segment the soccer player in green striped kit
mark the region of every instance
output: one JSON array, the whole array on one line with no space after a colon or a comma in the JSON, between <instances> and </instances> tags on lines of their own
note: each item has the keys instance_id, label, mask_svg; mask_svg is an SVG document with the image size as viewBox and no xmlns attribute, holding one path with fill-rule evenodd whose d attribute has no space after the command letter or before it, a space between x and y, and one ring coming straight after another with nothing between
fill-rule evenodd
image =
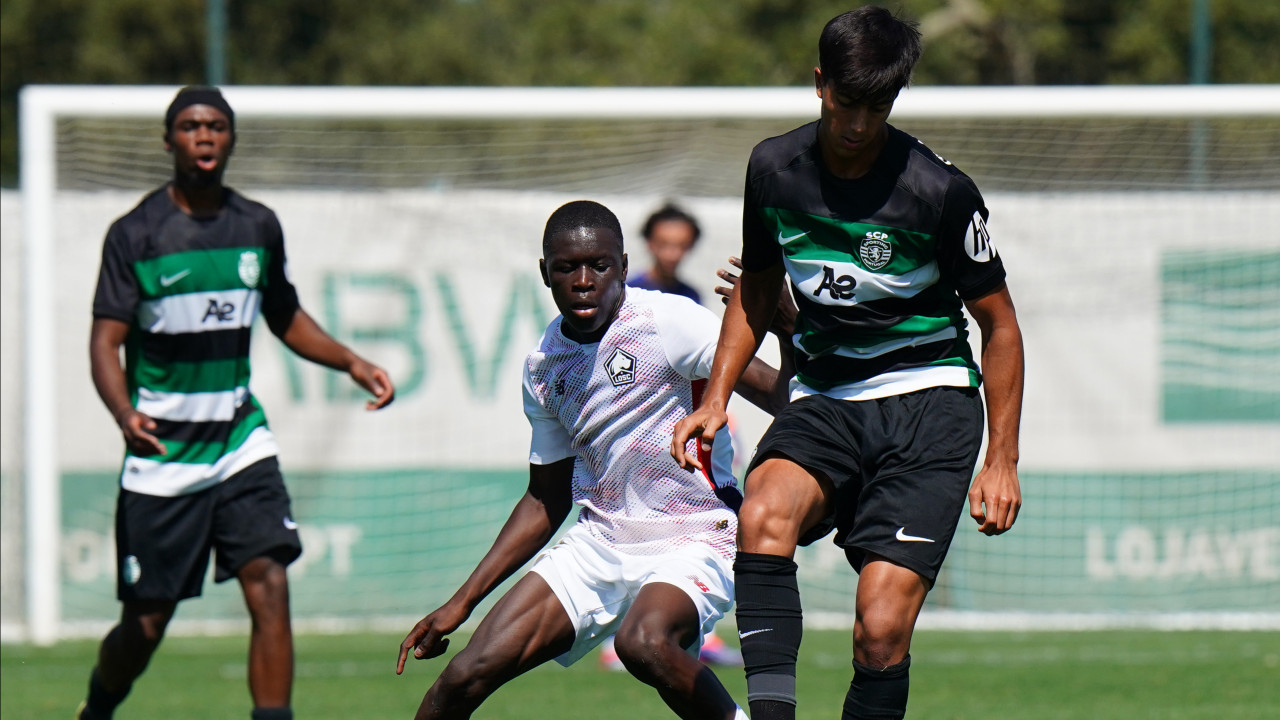
<instances>
[{"instance_id":1,"label":"soccer player in green striped kit","mask_svg":"<svg viewBox=\"0 0 1280 720\"><path fill-rule=\"evenodd\" d=\"M748 164L743 215L742 274L724 316L715 361L701 406L676 426L671 453L687 468L700 465L685 444L693 436L708 444L723 423L730 390L765 334L785 277L798 306L794 340L796 371L789 403L759 442L745 484L735 563L737 614L752 720L790 720L796 716L796 659L803 629L794 550L831 533L859 578L854 606L853 677L842 708L844 720L903 718L907 707L910 642L916 619L945 557L966 499L979 531L993 536L1011 528L1021 503L1017 469L1023 370L1022 337L1005 279L1005 270L986 230L987 209L972 179L886 120L920 53L919 31L882 8L868 6L842 14L828 23L821 34L815 80L821 119L756 145ZM965 308L981 331L981 374L969 346ZM982 469L972 476L982 439L984 408L978 385L984 385L989 442Z\"/></svg>"},{"instance_id":2,"label":"soccer player in green striped kit","mask_svg":"<svg viewBox=\"0 0 1280 720\"><path fill-rule=\"evenodd\" d=\"M259 404L249 390L250 331L260 313L273 333L298 356L347 374L373 397L365 407L378 410L392 401L395 389L387 373L332 338L302 309L287 273L282 231L274 212L222 185L222 178L236 141L234 111L215 87L187 87L177 94L165 116L164 146L173 156L174 177L110 227L104 244L90 343L92 378L99 395L122 432L126 446L116 518L118 596L123 604L121 620L104 638L78 720L109 719L151 659L180 600L200 595L212 549L218 582L237 578L252 620L248 665L253 720L289 720L294 665L286 568L302 551L277 459L278 447Z\"/></svg>"}]
</instances>

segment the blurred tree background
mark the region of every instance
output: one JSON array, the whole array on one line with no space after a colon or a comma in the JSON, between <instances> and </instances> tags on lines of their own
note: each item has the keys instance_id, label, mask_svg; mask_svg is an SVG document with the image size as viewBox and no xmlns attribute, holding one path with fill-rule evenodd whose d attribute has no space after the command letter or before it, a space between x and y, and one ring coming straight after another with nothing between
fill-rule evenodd
<instances>
[{"instance_id":1,"label":"blurred tree background","mask_svg":"<svg viewBox=\"0 0 1280 720\"><path fill-rule=\"evenodd\" d=\"M232 84L557 86L804 85L810 82L818 35L825 21L857 3L820 0L531 0L226 0L226 80ZM884 0L883 4L921 22L926 48L914 80L918 85L1187 83L1194 0ZM24 84L186 84L206 80L206 0L4 0L0 10L0 179L7 188L17 184L17 93ZM1280 0L1209 0L1213 35L1209 77L1215 83L1280 83Z\"/></svg>"}]
</instances>

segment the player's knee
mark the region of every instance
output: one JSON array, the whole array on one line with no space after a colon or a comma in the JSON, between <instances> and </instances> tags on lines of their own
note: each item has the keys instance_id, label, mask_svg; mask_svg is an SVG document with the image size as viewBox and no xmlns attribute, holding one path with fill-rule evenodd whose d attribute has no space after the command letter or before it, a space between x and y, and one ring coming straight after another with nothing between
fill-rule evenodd
<instances>
[{"instance_id":1,"label":"player's knee","mask_svg":"<svg viewBox=\"0 0 1280 720\"><path fill-rule=\"evenodd\" d=\"M793 546L798 533L795 522L789 517L778 512L774 504L764 500L752 500L749 496L740 508L738 522L740 540L744 547L755 548L751 551L758 551L761 546L790 542Z\"/></svg>"},{"instance_id":2,"label":"player's knee","mask_svg":"<svg viewBox=\"0 0 1280 720\"><path fill-rule=\"evenodd\" d=\"M489 653L473 651L468 647L452 659L438 678L433 689L446 706L458 708L476 706L502 684L504 678L510 675L508 665Z\"/></svg>"},{"instance_id":3,"label":"player's knee","mask_svg":"<svg viewBox=\"0 0 1280 720\"><path fill-rule=\"evenodd\" d=\"M667 667L666 659L672 651L682 652L667 634L646 626L641 622L620 629L615 638L615 648L622 663L633 675L641 678L650 677Z\"/></svg>"},{"instance_id":4,"label":"player's knee","mask_svg":"<svg viewBox=\"0 0 1280 720\"><path fill-rule=\"evenodd\" d=\"M912 628L900 618L890 613L870 612L859 616L855 623L854 632L854 642L855 658L864 665L875 668L885 668L900 662L906 657L909 651Z\"/></svg>"},{"instance_id":5,"label":"player's knee","mask_svg":"<svg viewBox=\"0 0 1280 720\"><path fill-rule=\"evenodd\" d=\"M287 572L284 566L267 558L257 558L244 566L237 574L244 590L247 605L255 623L264 624L289 623L289 592Z\"/></svg>"},{"instance_id":6,"label":"player's knee","mask_svg":"<svg viewBox=\"0 0 1280 720\"><path fill-rule=\"evenodd\" d=\"M165 604L161 606L135 607L126 606L120 625L120 631L126 635L133 643L140 643L154 649L163 639L167 626L173 615L174 609L172 605Z\"/></svg>"},{"instance_id":7,"label":"player's knee","mask_svg":"<svg viewBox=\"0 0 1280 720\"><path fill-rule=\"evenodd\" d=\"M457 711L466 707L476 707L487 694L482 689L484 685L482 680L470 674L469 669L451 661L437 678L427 694L427 699L432 707L444 711Z\"/></svg>"},{"instance_id":8,"label":"player's knee","mask_svg":"<svg viewBox=\"0 0 1280 720\"><path fill-rule=\"evenodd\" d=\"M146 618L135 626L135 638L150 650L154 650L162 641L167 627L167 619L151 618Z\"/></svg>"},{"instance_id":9,"label":"player's knee","mask_svg":"<svg viewBox=\"0 0 1280 720\"><path fill-rule=\"evenodd\" d=\"M263 556L255 558L244 564L237 572L237 576L243 585L255 587L266 593L278 594L287 591L288 585L286 566L272 558Z\"/></svg>"}]
</instances>

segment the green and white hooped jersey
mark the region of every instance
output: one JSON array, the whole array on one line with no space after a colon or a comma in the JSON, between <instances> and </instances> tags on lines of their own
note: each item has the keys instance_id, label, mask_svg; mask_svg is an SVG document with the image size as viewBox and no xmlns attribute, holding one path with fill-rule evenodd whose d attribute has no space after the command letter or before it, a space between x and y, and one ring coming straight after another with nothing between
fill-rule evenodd
<instances>
[{"instance_id":1,"label":"green and white hooped jersey","mask_svg":"<svg viewBox=\"0 0 1280 720\"><path fill-rule=\"evenodd\" d=\"M107 234L93 315L125 321L132 325L126 343L126 375L134 406L157 422L155 434L167 448L167 455L143 457L126 454L121 479L123 489L151 495L176 496L203 490L227 478L256 461L276 455L278 448L262 409L250 391L250 329L261 312L269 318L289 318L297 308L296 292L286 277L282 233L273 212L228 190L227 204L215 219L194 219L180 212L163 189L146 197L133 211L116 222Z\"/></svg>"},{"instance_id":2,"label":"green and white hooped jersey","mask_svg":"<svg viewBox=\"0 0 1280 720\"><path fill-rule=\"evenodd\" d=\"M910 136L890 127L889 141L869 173L855 180L838 179L821 166L816 122L758 144L750 160L745 194L743 264L747 270L760 271L783 261L799 311L796 328L797 372L792 395L822 394L844 399L872 399L938 386L977 387L981 376L970 350L962 299L977 298L1004 282L1004 268L986 230L987 211L976 187L968 177Z\"/></svg>"}]
</instances>

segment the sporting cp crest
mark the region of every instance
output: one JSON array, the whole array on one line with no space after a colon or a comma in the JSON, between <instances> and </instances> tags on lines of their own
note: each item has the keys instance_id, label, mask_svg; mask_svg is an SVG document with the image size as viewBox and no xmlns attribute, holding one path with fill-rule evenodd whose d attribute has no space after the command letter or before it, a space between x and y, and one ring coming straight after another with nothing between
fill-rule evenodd
<instances>
[{"instance_id":1,"label":"sporting cp crest","mask_svg":"<svg viewBox=\"0 0 1280 720\"><path fill-rule=\"evenodd\" d=\"M606 361L604 367L613 385L619 387L631 384L635 381L636 358L620 348L616 348Z\"/></svg>"},{"instance_id":2,"label":"sporting cp crest","mask_svg":"<svg viewBox=\"0 0 1280 720\"><path fill-rule=\"evenodd\" d=\"M865 267L871 270L878 270L884 267L890 262L892 255L892 247L888 240L889 235L880 231L872 231L867 233L859 248L859 255Z\"/></svg>"},{"instance_id":3,"label":"sporting cp crest","mask_svg":"<svg viewBox=\"0 0 1280 720\"><path fill-rule=\"evenodd\" d=\"M240 256L238 264L238 274L243 283L249 288L257 288L261 275L260 261L257 253L250 251L245 251Z\"/></svg>"}]
</instances>

